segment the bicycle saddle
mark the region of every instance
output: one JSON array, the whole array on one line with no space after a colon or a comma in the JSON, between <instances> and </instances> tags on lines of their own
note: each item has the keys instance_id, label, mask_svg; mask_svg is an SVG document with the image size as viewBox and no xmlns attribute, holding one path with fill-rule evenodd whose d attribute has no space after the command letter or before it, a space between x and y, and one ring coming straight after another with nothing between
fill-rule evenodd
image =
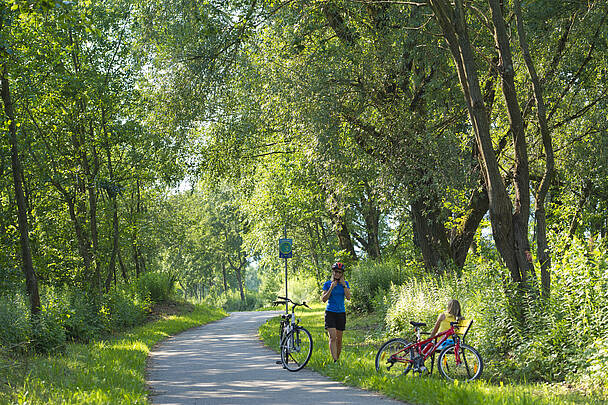
<instances>
[{"instance_id":1,"label":"bicycle saddle","mask_svg":"<svg viewBox=\"0 0 608 405\"><path fill-rule=\"evenodd\" d=\"M426 323L410 321L410 324L415 327L419 327L426 326Z\"/></svg>"}]
</instances>

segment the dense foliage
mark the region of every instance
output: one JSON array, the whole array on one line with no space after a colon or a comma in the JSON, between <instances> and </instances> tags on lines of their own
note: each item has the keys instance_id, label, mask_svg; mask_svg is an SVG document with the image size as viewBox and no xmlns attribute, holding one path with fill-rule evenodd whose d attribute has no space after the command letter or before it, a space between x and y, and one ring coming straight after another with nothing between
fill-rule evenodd
<instances>
[{"instance_id":1,"label":"dense foliage","mask_svg":"<svg viewBox=\"0 0 608 405\"><path fill-rule=\"evenodd\" d=\"M277 241L286 235L294 240L294 257L287 262L289 292L299 299L315 300L334 260L346 262L353 288L352 310L383 315L385 330L402 331L411 317L432 322L447 297L458 297L476 321L474 340L491 363L493 376L560 381L572 375L606 382L607 340L601 336L601 317L607 308L606 267L608 224L607 143L608 3L567 1L430 0L421 2L328 0L141 1L137 0L63 1L4 0L0 4L1 127L4 134L0 147L0 345L1 352L56 352L71 340L85 341L143 322L151 304L178 296L235 310L255 308L273 300L284 287L285 262L278 259Z\"/></svg>"},{"instance_id":2,"label":"dense foliage","mask_svg":"<svg viewBox=\"0 0 608 405\"><path fill-rule=\"evenodd\" d=\"M164 339L188 329L220 319L226 315L222 310L202 305L193 306L189 304L180 306L180 313L131 329L126 333L118 333L107 339L85 343L70 343L63 352L52 356L32 356L25 361L12 357L0 357L0 379L4 382L0 394L0 403L6 404L21 403L43 405L117 404L132 405L149 403L149 393L146 382L148 355Z\"/></svg>"},{"instance_id":3,"label":"dense foliage","mask_svg":"<svg viewBox=\"0 0 608 405\"><path fill-rule=\"evenodd\" d=\"M390 333L411 335L410 320L418 320L433 325L438 314L444 310L445 303L453 298L457 298L463 306L463 316L474 321L474 327L467 339L473 346L479 348L487 362L486 372L489 378L534 381L582 381L594 387L605 387L608 380L605 367L599 366L601 359L605 359L603 314L608 304L608 287L606 269L608 261L605 247L592 246L577 240L570 251L553 268L555 294L547 301L540 303L531 299L525 303L525 312L531 321L522 329L510 314L508 295L501 285L507 275L496 263L478 262L466 267L462 277L425 278L413 277L400 285L391 286L386 295L387 301L385 322Z\"/></svg>"}]
</instances>

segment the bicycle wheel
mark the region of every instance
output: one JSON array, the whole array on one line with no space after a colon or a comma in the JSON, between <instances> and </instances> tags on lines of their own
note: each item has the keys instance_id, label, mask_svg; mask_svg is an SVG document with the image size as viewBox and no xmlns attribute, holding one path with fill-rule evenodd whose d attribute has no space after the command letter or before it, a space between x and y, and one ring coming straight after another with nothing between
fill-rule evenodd
<instances>
[{"instance_id":1,"label":"bicycle wheel","mask_svg":"<svg viewBox=\"0 0 608 405\"><path fill-rule=\"evenodd\" d=\"M286 335L281 343L281 360L284 367L288 370L293 372L301 370L308 362L311 356L313 347L313 341L310 333L305 328L297 326Z\"/></svg>"},{"instance_id":2,"label":"bicycle wheel","mask_svg":"<svg viewBox=\"0 0 608 405\"><path fill-rule=\"evenodd\" d=\"M453 381L453 380L470 381L477 379L481 375L483 368L483 360L477 351L473 348L465 344L460 344L458 356L455 353L455 345L453 344L444 348L439 355L438 360L438 368L443 376L448 380Z\"/></svg>"},{"instance_id":3,"label":"bicycle wheel","mask_svg":"<svg viewBox=\"0 0 608 405\"><path fill-rule=\"evenodd\" d=\"M384 343L376 354L375 363L376 371L392 377L396 377L400 375L405 375L412 369L412 355L413 349L403 350L411 344L402 338L394 338Z\"/></svg>"}]
</instances>

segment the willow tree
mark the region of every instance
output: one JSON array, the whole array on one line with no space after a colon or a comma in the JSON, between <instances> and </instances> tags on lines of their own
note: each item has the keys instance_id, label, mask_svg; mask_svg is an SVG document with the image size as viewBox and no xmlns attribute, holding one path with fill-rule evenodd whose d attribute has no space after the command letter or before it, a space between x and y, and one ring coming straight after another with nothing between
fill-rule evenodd
<instances>
[{"instance_id":1,"label":"willow tree","mask_svg":"<svg viewBox=\"0 0 608 405\"><path fill-rule=\"evenodd\" d=\"M350 162L362 162L367 159L377 173L373 185L383 201L405 206L410 212L415 236L427 268L431 271L442 271L453 264L461 269L480 221L487 210L487 200L483 186L479 187L478 173L470 162L470 146L460 149L465 107L457 100L452 82L453 78L431 32L422 28L428 16L416 9L402 4L332 1L320 3L294 2L284 6L273 15L273 23L261 36L258 59L273 92L272 98L280 97L283 103L296 110L294 126L301 126L304 121L312 143L328 162L340 164L336 156L344 155L344 150L351 149ZM457 193L460 198L451 211L443 203L452 201ZM335 178L341 188L353 186L342 178ZM445 225L455 217L458 225L450 227ZM467 190L462 193L453 192L461 187ZM321 175L332 172L327 167Z\"/></svg>"},{"instance_id":2,"label":"willow tree","mask_svg":"<svg viewBox=\"0 0 608 405\"><path fill-rule=\"evenodd\" d=\"M478 156L489 198L489 209L494 240L498 250L510 273L512 281L518 284L521 291L535 291L536 278L530 254L529 225L531 199L530 194L531 182L528 144L534 137L526 120L530 111L530 106L535 105L539 134L545 153L545 167L537 188L536 199L536 213L539 254L541 260L542 280L545 296L549 293L550 283L544 207L546 195L554 173L553 149L549 123L552 114L547 115L546 100L538 70L528 43L521 5L517 0L513 3L516 27L510 27L507 17L508 5L496 0L490 0L473 5L462 1L429 0L428 4L431 8L454 61L478 148ZM478 21L477 27L485 27L484 34L475 33L476 41L485 34L492 38L499 59L490 66L498 73L512 142L512 168L510 176L503 176L493 143L492 132L495 125L491 120L481 86L479 67L481 58L472 42L471 20ZM563 33L552 45L553 55L543 56L551 62L543 80L554 80L558 65L563 57L564 48L572 27L584 5L560 8L562 20L566 21ZM527 80L531 85L531 96L520 90L521 84L517 82L516 39L522 52L523 63L527 70ZM554 100L553 112L558 108L569 90L568 86ZM588 4L589 12L597 16L600 11L598 4ZM591 100L590 105L596 104L597 100ZM487 20L482 15L491 16ZM513 197L508 190L513 189ZM600 19L599 26L604 24Z\"/></svg>"}]
</instances>

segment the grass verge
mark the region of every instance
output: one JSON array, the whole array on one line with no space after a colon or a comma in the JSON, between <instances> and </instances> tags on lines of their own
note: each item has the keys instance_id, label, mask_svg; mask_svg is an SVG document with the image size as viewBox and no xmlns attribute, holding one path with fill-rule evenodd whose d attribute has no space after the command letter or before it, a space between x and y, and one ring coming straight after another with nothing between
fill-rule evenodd
<instances>
[{"instance_id":1,"label":"grass verge","mask_svg":"<svg viewBox=\"0 0 608 405\"><path fill-rule=\"evenodd\" d=\"M106 340L98 341L87 344L69 344L64 354L52 356L37 356L0 360L0 404L148 404L145 376L146 361L148 354L153 346L168 337L190 328L220 319L226 315L223 310L209 307L205 305L196 305L193 311L169 316L146 324Z\"/></svg>"},{"instance_id":2,"label":"grass verge","mask_svg":"<svg viewBox=\"0 0 608 405\"><path fill-rule=\"evenodd\" d=\"M489 381L478 381L471 383L448 383L434 372L433 376L415 377L409 375L393 379L382 376L375 372L374 362L376 351L386 338L379 330L380 320L370 316L349 316L343 342L343 351L339 362L335 365L329 353L323 322L324 307L320 304L314 304L311 310L302 310L297 313L302 325L312 333L314 344L313 353L308 366L324 375L349 385L379 392L387 396L410 403L419 404L447 405L458 404L501 405L510 404L523 405L588 404L593 405L608 404L607 400L601 396L576 392L557 384L496 384ZM274 318L262 325L259 332L265 344L278 352L278 318Z\"/></svg>"}]
</instances>

